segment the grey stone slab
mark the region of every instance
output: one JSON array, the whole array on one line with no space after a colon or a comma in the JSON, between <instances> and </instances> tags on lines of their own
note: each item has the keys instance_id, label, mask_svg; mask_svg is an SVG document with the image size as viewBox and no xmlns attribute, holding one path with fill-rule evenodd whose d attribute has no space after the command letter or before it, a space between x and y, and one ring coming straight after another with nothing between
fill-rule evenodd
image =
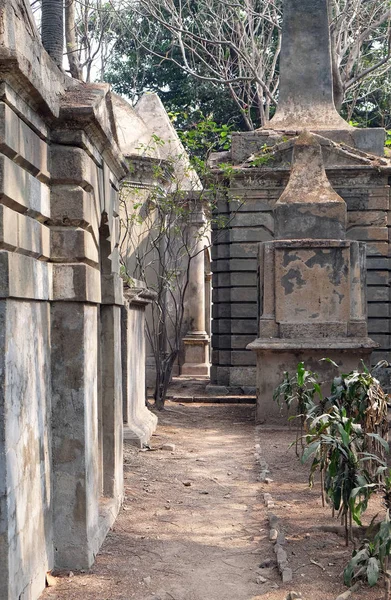
<instances>
[{"instance_id":1,"label":"grey stone slab","mask_svg":"<svg viewBox=\"0 0 391 600\"><path fill-rule=\"evenodd\" d=\"M50 176L48 169L48 145L6 104L0 101L0 147L1 151L19 164L20 164L34 175L47 182Z\"/></svg>"},{"instance_id":2,"label":"grey stone slab","mask_svg":"<svg viewBox=\"0 0 391 600\"><path fill-rule=\"evenodd\" d=\"M384 318L368 318L368 334L372 337L373 334L386 333L386 332L390 333L391 331L390 326L391 328L391 323L390 319Z\"/></svg>"},{"instance_id":3,"label":"grey stone slab","mask_svg":"<svg viewBox=\"0 0 391 600\"><path fill-rule=\"evenodd\" d=\"M2 362L1 375L2 394L0 400L0 566L2 573L0 580L0 597L5 599L22 598L38 598L45 587L45 573L53 567L51 504L51 410L50 349L50 315L48 303L8 299L0 301L0 347L6 360Z\"/></svg>"},{"instance_id":4,"label":"grey stone slab","mask_svg":"<svg viewBox=\"0 0 391 600\"><path fill-rule=\"evenodd\" d=\"M40 181L35 177L20 166L9 159L9 158L1 154L0 159L0 196L2 204L5 204L19 212L27 212L33 216L37 216L42 220L50 217L50 206L49 187Z\"/></svg>"},{"instance_id":5,"label":"grey stone slab","mask_svg":"<svg viewBox=\"0 0 391 600\"><path fill-rule=\"evenodd\" d=\"M368 271L373 270L391 270L391 262L390 258L386 257L381 257L367 256L367 267Z\"/></svg>"},{"instance_id":6,"label":"grey stone slab","mask_svg":"<svg viewBox=\"0 0 391 600\"><path fill-rule=\"evenodd\" d=\"M372 333L371 336L375 343L379 344L381 350L386 350L391 348L391 337L389 333Z\"/></svg>"},{"instance_id":7,"label":"grey stone slab","mask_svg":"<svg viewBox=\"0 0 391 600\"><path fill-rule=\"evenodd\" d=\"M48 300L52 298L52 265L48 263L21 254L4 251L0 251L0 297L3 298L11 297L25 299Z\"/></svg>"},{"instance_id":8,"label":"grey stone slab","mask_svg":"<svg viewBox=\"0 0 391 600\"><path fill-rule=\"evenodd\" d=\"M100 480L99 469L101 462L98 422L103 416L99 415L98 400L98 347L96 342L98 333L98 312L96 306L63 302L52 303L51 315L52 321L52 346L53 428L52 432L53 446L53 514L55 565L59 568L87 569L93 564L98 545L99 501L103 484Z\"/></svg>"},{"instance_id":9,"label":"grey stone slab","mask_svg":"<svg viewBox=\"0 0 391 600\"><path fill-rule=\"evenodd\" d=\"M387 269L386 271L369 271L367 274L367 283L370 285L388 285L390 280L390 273Z\"/></svg>"},{"instance_id":10,"label":"grey stone slab","mask_svg":"<svg viewBox=\"0 0 391 600\"><path fill-rule=\"evenodd\" d=\"M258 243L272 240L273 236L271 232L267 229L263 227L256 228L252 227L242 228L232 229L230 232L229 241L234 243L235 242L242 242L246 243L251 242L258 242Z\"/></svg>"},{"instance_id":11,"label":"grey stone slab","mask_svg":"<svg viewBox=\"0 0 391 600\"><path fill-rule=\"evenodd\" d=\"M373 286L369 286L367 290L367 298L369 302L390 302L390 291L389 287Z\"/></svg>"},{"instance_id":12,"label":"grey stone slab","mask_svg":"<svg viewBox=\"0 0 391 600\"><path fill-rule=\"evenodd\" d=\"M99 270L88 265L80 263L80 264L55 263L52 265L53 271L53 301L60 301L87 302L98 303L101 301L101 279Z\"/></svg>"},{"instance_id":13,"label":"grey stone slab","mask_svg":"<svg viewBox=\"0 0 391 600\"><path fill-rule=\"evenodd\" d=\"M99 266L99 252L98 247L91 233L81 228L59 227L52 227L50 230L50 254L52 262L59 262L63 263L70 262L85 262L95 267Z\"/></svg>"},{"instance_id":14,"label":"grey stone slab","mask_svg":"<svg viewBox=\"0 0 391 600\"><path fill-rule=\"evenodd\" d=\"M246 287L248 288L241 288L235 287L237 288L231 288L231 300L234 302L257 302L258 298L258 290L255 288Z\"/></svg>"},{"instance_id":15,"label":"grey stone slab","mask_svg":"<svg viewBox=\"0 0 391 600\"><path fill-rule=\"evenodd\" d=\"M387 318L391 316L391 312L390 305L388 302L380 303L376 303L370 302L368 305L368 316L374 318Z\"/></svg>"}]
</instances>

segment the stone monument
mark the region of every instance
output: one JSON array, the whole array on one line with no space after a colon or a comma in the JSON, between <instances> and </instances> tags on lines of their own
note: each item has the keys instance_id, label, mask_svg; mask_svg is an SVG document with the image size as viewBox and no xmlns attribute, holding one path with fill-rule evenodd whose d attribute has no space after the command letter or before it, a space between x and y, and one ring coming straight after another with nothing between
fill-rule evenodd
<instances>
[{"instance_id":1,"label":"stone monument","mask_svg":"<svg viewBox=\"0 0 391 600\"><path fill-rule=\"evenodd\" d=\"M283 379L284 371L295 372L298 362L303 361L309 369L320 372L323 380L331 380L335 372L331 364L319 360L329 357L347 372L359 366L360 359L368 363L369 356L376 344L367 337L365 243L346 240L346 203L332 188L324 170L321 146L314 135L303 132L295 142L291 175L287 187L275 206L275 241L262 243L260 247L260 307L259 338L247 347L257 353L257 421L262 422L280 413L280 409L273 401L274 390Z\"/></svg>"},{"instance_id":2,"label":"stone monument","mask_svg":"<svg viewBox=\"0 0 391 600\"><path fill-rule=\"evenodd\" d=\"M219 214L224 216L228 224L224 231L215 231L212 250L213 292L212 354L211 385L229 390L248 389L256 380L255 355L247 347L259 335L258 327L259 309L258 263L259 245L278 239L307 236L320 240L323 235L317 229L321 213L334 231L334 239L366 243L368 331L370 336L380 346L373 352L372 362L389 358L391 345L390 326L390 298L389 275L390 268L389 185L391 162L384 158L385 131L381 129L356 129L345 122L336 111L333 100L330 42L326 0L284 0L280 95L276 114L264 128L257 131L233 134L231 152L212 156L215 173L219 176L219 162L231 162L233 167L228 191L220 195L217 205ZM293 154L298 158L297 138L304 129L315 134L316 146L321 148L323 164L331 187L346 204L347 214L346 227L340 216L342 202L312 205L320 213L312 221L311 227L308 219L304 222L291 206L276 205L290 179ZM281 232L283 211L293 222L284 222L285 234ZM260 166L255 159L261 155L264 159ZM269 250L265 247L265 257Z\"/></svg>"}]
</instances>

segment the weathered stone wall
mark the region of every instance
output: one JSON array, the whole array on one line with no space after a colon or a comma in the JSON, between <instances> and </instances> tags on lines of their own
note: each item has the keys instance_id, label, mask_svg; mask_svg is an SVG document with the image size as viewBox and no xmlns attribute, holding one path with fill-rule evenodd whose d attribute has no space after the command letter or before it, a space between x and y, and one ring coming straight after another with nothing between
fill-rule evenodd
<instances>
[{"instance_id":1,"label":"weathered stone wall","mask_svg":"<svg viewBox=\"0 0 391 600\"><path fill-rule=\"evenodd\" d=\"M288 181L291 156L289 150L282 159L276 157L276 166L250 167L244 164L244 168L238 167L230 183L226 197L219 199L218 214L226 215L230 226L225 230L215 231L212 250L213 292L212 382L218 385L234 387L246 387L255 381L255 357L246 347L257 334L258 295L257 278L258 243L274 240L273 209ZM390 326L390 310L391 302L389 280L391 267L389 255L390 225L389 221L390 199L389 177L391 170L387 163L377 164L375 159L365 165L363 156L361 165L359 156L350 157L332 154L336 149L324 146L323 150L328 178L333 188L347 202L348 216L347 238L367 242L367 265L368 335L379 344L380 348L373 353L373 361L388 359L391 347Z\"/></svg>"},{"instance_id":2,"label":"weathered stone wall","mask_svg":"<svg viewBox=\"0 0 391 600\"><path fill-rule=\"evenodd\" d=\"M0 4L1 22L6 25L0 30L0 413L0 596L1 600L35 600L44 588L46 572L54 567L89 568L122 502L122 378L121 333L122 281L119 275L119 181L128 171L119 149L109 86L76 84L59 71L41 47L28 4L22 0L11 1L1 0Z\"/></svg>"},{"instance_id":3,"label":"weathered stone wall","mask_svg":"<svg viewBox=\"0 0 391 600\"><path fill-rule=\"evenodd\" d=\"M53 564L52 529L51 443L50 310L49 301L52 297L52 265L48 263L50 256L50 230L45 223L50 216L50 196L48 162L48 129L45 123L16 93L7 82L1 83L0 121L0 210L1 216L0 249L0 289L1 317L0 330L2 366L0 372L0 533L0 598L36 598L44 585L45 573Z\"/></svg>"}]
</instances>

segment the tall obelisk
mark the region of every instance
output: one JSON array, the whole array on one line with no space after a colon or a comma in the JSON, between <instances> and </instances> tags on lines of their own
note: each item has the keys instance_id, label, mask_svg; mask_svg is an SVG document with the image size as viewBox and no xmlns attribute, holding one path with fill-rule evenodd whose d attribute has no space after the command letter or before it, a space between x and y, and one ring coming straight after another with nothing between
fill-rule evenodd
<instances>
[{"instance_id":1,"label":"tall obelisk","mask_svg":"<svg viewBox=\"0 0 391 600\"><path fill-rule=\"evenodd\" d=\"M282 44L280 62L280 84L278 108L274 117L266 127L280 130L289 129L351 129L350 125L338 114L334 104L330 35L327 0L284 0L284 7L282 31Z\"/></svg>"}]
</instances>

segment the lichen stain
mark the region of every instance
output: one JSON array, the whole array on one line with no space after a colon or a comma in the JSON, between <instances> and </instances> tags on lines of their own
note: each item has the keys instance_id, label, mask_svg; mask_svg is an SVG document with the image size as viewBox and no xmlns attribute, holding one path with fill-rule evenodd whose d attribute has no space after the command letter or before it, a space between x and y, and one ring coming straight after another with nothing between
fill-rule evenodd
<instances>
[{"instance_id":1,"label":"lichen stain","mask_svg":"<svg viewBox=\"0 0 391 600\"><path fill-rule=\"evenodd\" d=\"M283 257L283 266L286 267L291 263L297 261L301 261L300 256L296 255L298 254L285 253Z\"/></svg>"},{"instance_id":2,"label":"lichen stain","mask_svg":"<svg viewBox=\"0 0 391 600\"><path fill-rule=\"evenodd\" d=\"M331 273L328 274L330 282L334 285L340 285L342 277L346 278L348 273L348 268L345 262L342 252L331 252L330 250L316 249L312 257L304 263L311 269L316 265L318 265L322 268L331 268Z\"/></svg>"},{"instance_id":3,"label":"lichen stain","mask_svg":"<svg viewBox=\"0 0 391 600\"><path fill-rule=\"evenodd\" d=\"M79 440L66 438L63 441L60 447L55 450L54 455L54 461L60 464L72 462L79 456L83 448L83 444Z\"/></svg>"},{"instance_id":4,"label":"lichen stain","mask_svg":"<svg viewBox=\"0 0 391 600\"><path fill-rule=\"evenodd\" d=\"M292 294L294 290L295 286L299 289L305 286L307 282L302 278L301 271L297 268L291 268L286 275L283 276L281 280L282 285L285 291L285 295Z\"/></svg>"},{"instance_id":5,"label":"lichen stain","mask_svg":"<svg viewBox=\"0 0 391 600\"><path fill-rule=\"evenodd\" d=\"M76 500L73 512L74 520L77 522L84 521L86 513L86 502L85 491L83 486L81 482L79 481L76 486Z\"/></svg>"}]
</instances>

